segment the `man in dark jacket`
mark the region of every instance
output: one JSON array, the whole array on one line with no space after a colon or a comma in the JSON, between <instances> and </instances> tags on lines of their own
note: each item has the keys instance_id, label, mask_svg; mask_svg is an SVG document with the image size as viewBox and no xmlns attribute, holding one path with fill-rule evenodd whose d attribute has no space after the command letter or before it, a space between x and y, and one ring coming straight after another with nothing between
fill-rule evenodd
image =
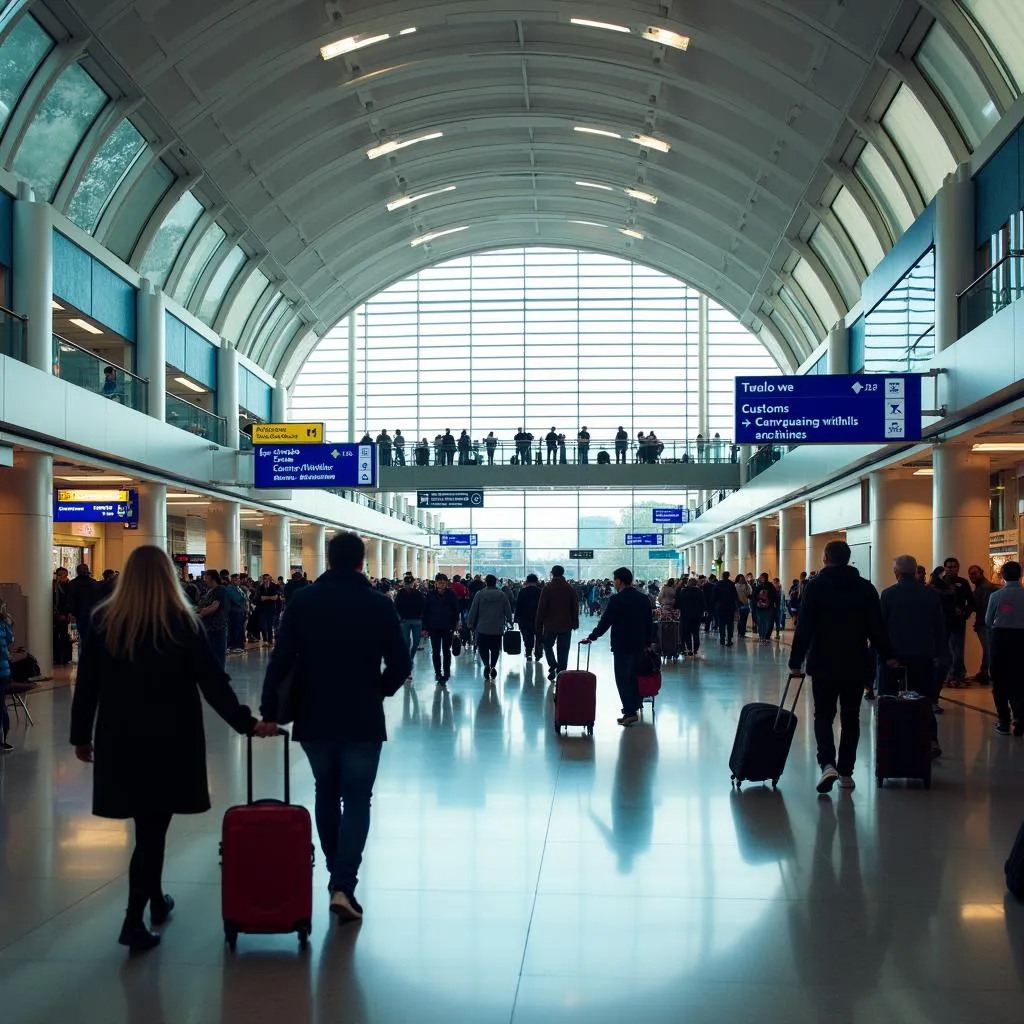
<instances>
[{"instance_id":1,"label":"man in dark jacket","mask_svg":"<svg viewBox=\"0 0 1024 1024\"><path fill-rule=\"evenodd\" d=\"M540 660L541 638L537 628L537 614L541 593L537 574L530 573L526 578L525 583L515 600L514 618L521 631L527 661L531 661L535 654L538 661Z\"/></svg>"},{"instance_id":2,"label":"man in dark jacket","mask_svg":"<svg viewBox=\"0 0 1024 1024\"><path fill-rule=\"evenodd\" d=\"M951 556L944 560L944 578L951 589L943 600L950 656L949 683L957 687L967 686L964 658L967 621L974 610L974 598L969 581L959 576L960 564L958 558Z\"/></svg>"},{"instance_id":3,"label":"man in dark jacket","mask_svg":"<svg viewBox=\"0 0 1024 1024\"><path fill-rule=\"evenodd\" d=\"M864 685L874 676L874 656L868 645L869 641L883 660L896 667L889 638L882 619L879 597L875 587L849 565L851 550L843 540L826 544L824 555L825 568L807 585L789 659L789 670L798 674L807 658L807 670L813 679L814 724L819 766L823 771L817 787L819 793L829 793L838 780L842 789L854 789L853 774L860 731L859 714ZM833 727L838 702L840 707L841 735L837 760Z\"/></svg>"},{"instance_id":4,"label":"man in dark jacket","mask_svg":"<svg viewBox=\"0 0 1024 1024\"><path fill-rule=\"evenodd\" d=\"M92 612L101 599L101 591L99 585L92 576L89 565L82 563L77 566L75 579L67 584L67 596L69 609L76 621L79 637L79 651L91 631Z\"/></svg>"},{"instance_id":5,"label":"man in dark jacket","mask_svg":"<svg viewBox=\"0 0 1024 1024\"><path fill-rule=\"evenodd\" d=\"M717 583L717 578L713 575L709 575L701 584L701 589L705 602L704 629L705 634L708 634L713 625L714 611L714 594Z\"/></svg>"},{"instance_id":6,"label":"man in dark jacket","mask_svg":"<svg viewBox=\"0 0 1024 1024\"><path fill-rule=\"evenodd\" d=\"M701 624L706 613L706 603L698 579L692 576L685 587L680 587L676 594L675 607L679 613L682 642L686 656L694 656L699 652Z\"/></svg>"},{"instance_id":7,"label":"man in dark jacket","mask_svg":"<svg viewBox=\"0 0 1024 1024\"><path fill-rule=\"evenodd\" d=\"M396 593L394 602L404 636L410 651L410 659L414 660L423 627L422 621L425 603L425 597L416 586L414 577L407 573L403 580L403 585Z\"/></svg>"},{"instance_id":8,"label":"man in dark jacket","mask_svg":"<svg viewBox=\"0 0 1024 1024\"><path fill-rule=\"evenodd\" d=\"M551 581L541 592L538 604L536 620L538 632L542 634L548 669L548 678L554 680L559 672L567 670L572 631L579 629L579 606L575 591L564 578L564 567L556 565L551 568Z\"/></svg>"},{"instance_id":9,"label":"man in dark jacket","mask_svg":"<svg viewBox=\"0 0 1024 1024\"><path fill-rule=\"evenodd\" d=\"M289 581L284 585L282 593L284 603L286 607L290 604L292 599L297 592L307 585L309 581L305 579L301 571L296 571L291 574Z\"/></svg>"},{"instance_id":10,"label":"man in dark jacket","mask_svg":"<svg viewBox=\"0 0 1024 1024\"><path fill-rule=\"evenodd\" d=\"M449 585L448 577L443 573L438 573L435 577L435 586L427 595L424 603L422 625L430 637L433 666L437 684L442 687L450 677L453 635L460 622L459 600L455 592Z\"/></svg>"},{"instance_id":11,"label":"man in dark jacket","mask_svg":"<svg viewBox=\"0 0 1024 1024\"><path fill-rule=\"evenodd\" d=\"M728 571L724 571L719 582L715 586L713 594L714 614L718 623L721 646L733 646L734 626L734 620L738 604L737 589Z\"/></svg>"},{"instance_id":12,"label":"man in dark jacket","mask_svg":"<svg viewBox=\"0 0 1024 1024\"><path fill-rule=\"evenodd\" d=\"M638 711L641 703L638 680L645 651L652 643L653 625L650 602L642 593L633 587L633 574L627 567L619 567L613 574L614 586L616 590L598 624L581 643L589 644L611 629L610 643L613 656L616 683L622 705L622 717L617 720L621 726L630 727L639 721Z\"/></svg>"},{"instance_id":13,"label":"man in dark jacket","mask_svg":"<svg viewBox=\"0 0 1024 1024\"><path fill-rule=\"evenodd\" d=\"M980 668L975 678L979 684L986 685L989 681L990 632L985 622L989 599L999 588L988 579L980 566L973 565L968 568L968 578L973 588L974 611L975 617L974 628L982 650L982 659Z\"/></svg>"},{"instance_id":14,"label":"man in dark jacket","mask_svg":"<svg viewBox=\"0 0 1024 1024\"><path fill-rule=\"evenodd\" d=\"M386 733L383 700L399 691L412 664L393 604L374 590L363 574L364 544L358 535L345 532L332 537L327 552L329 570L312 585L299 591L282 623L264 680L261 711L266 723L277 723L281 682L295 669L298 701L292 733L307 755L315 781L317 830L330 873L330 910L344 920L361 920L362 910L354 895L358 871L370 824L370 800Z\"/></svg>"}]
</instances>

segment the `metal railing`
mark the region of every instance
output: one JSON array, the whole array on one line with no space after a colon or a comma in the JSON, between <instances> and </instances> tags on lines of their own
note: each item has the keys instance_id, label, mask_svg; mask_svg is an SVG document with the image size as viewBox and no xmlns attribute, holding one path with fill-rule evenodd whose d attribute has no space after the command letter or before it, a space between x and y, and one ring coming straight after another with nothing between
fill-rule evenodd
<instances>
[{"instance_id":1,"label":"metal railing","mask_svg":"<svg viewBox=\"0 0 1024 1024\"><path fill-rule=\"evenodd\" d=\"M27 318L0 305L0 353L23 362L25 361L25 338L27 327Z\"/></svg>"},{"instance_id":2,"label":"metal railing","mask_svg":"<svg viewBox=\"0 0 1024 1024\"><path fill-rule=\"evenodd\" d=\"M752 455L747 464L747 478L748 482L768 469L797 446L784 445L765 445L758 448Z\"/></svg>"},{"instance_id":3,"label":"metal railing","mask_svg":"<svg viewBox=\"0 0 1024 1024\"><path fill-rule=\"evenodd\" d=\"M583 464L598 465L669 463L739 464L739 447L722 438L703 441L669 439L639 440L591 439L590 443L581 443L574 439L563 439L551 445L543 438L522 442L481 439L458 438L452 435L447 444L434 441L405 442L404 448L387 447L378 443L378 457L381 468L401 467L518 465L523 466Z\"/></svg>"},{"instance_id":4,"label":"metal railing","mask_svg":"<svg viewBox=\"0 0 1024 1024\"><path fill-rule=\"evenodd\" d=\"M53 374L59 378L124 406L144 413L148 412L148 381L55 333L52 338L53 352ZM108 368L114 370L113 374L107 374Z\"/></svg>"},{"instance_id":5,"label":"metal railing","mask_svg":"<svg viewBox=\"0 0 1024 1024\"><path fill-rule=\"evenodd\" d=\"M978 327L1024 294L1024 250L1011 250L957 295L959 333L961 337Z\"/></svg>"},{"instance_id":6,"label":"metal railing","mask_svg":"<svg viewBox=\"0 0 1024 1024\"><path fill-rule=\"evenodd\" d=\"M239 430L239 450L246 451L252 450L253 446L251 435L246 433L245 431Z\"/></svg>"},{"instance_id":7,"label":"metal railing","mask_svg":"<svg viewBox=\"0 0 1024 1024\"><path fill-rule=\"evenodd\" d=\"M226 436L226 420L168 392L165 406L167 423L223 446Z\"/></svg>"}]
</instances>

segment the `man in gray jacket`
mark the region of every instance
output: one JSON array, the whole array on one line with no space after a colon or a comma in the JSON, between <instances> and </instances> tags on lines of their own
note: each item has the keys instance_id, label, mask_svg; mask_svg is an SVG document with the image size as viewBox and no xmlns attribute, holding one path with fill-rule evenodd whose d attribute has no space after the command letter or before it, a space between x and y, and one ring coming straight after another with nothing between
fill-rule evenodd
<instances>
[{"instance_id":1,"label":"man in gray jacket","mask_svg":"<svg viewBox=\"0 0 1024 1024\"><path fill-rule=\"evenodd\" d=\"M933 587L920 587L916 579L917 561L912 555L901 555L895 559L893 567L897 582L881 593L881 612L892 646L893 656L901 667L893 669L882 662L879 669L880 693L891 695L897 691L899 678L905 672L907 689L928 697L933 706L932 731L932 755L937 758L941 753L937 737L937 726L934 715L940 684L937 666L948 645L941 599Z\"/></svg>"},{"instance_id":2,"label":"man in gray jacket","mask_svg":"<svg viewBox=\"0 0 1024 1024\"><path fill-rule=\"evenodd\" d=\"M497 588L497 578L491 573L485 577L485 587L478 591L473 599L468 616L468 627L476 633L479 654L485 669L485 678L495 678L497 674L496 666L501 650L502 635L506 625L511 625L513 620L511 605L506 594Z\"/></svg>"}]
</instances>

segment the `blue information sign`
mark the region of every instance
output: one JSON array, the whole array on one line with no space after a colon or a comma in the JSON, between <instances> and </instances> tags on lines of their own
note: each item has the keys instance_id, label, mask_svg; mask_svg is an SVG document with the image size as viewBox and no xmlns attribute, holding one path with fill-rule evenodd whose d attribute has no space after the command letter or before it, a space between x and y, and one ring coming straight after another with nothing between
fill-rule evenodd
<instances>
[{"instance_id":1,"label":"blue information sign","mask_svg":"<svg viewBox=\"0 0 1024 1024\"><path fill-rule=\"evenodd\" d=\"M342 488L375 487L377 482L377 459L376 446L372 444L338 444L254 445L254 487L259 488L277 489L338 487Z\"/></svg>"},{"instance_id":2,"label":"blue information sign","mask_svg":"<svg viewBox=\"0 0 1024 1024\"><path fill-rule=\"evenodd\" d=\"M429 509L474 508L481 508L484 504L484 490L429 490L417 492L417 507Z\"/></svg>"},{"instance_id":3,"label":"blue information sign","mask_svg":"<svg viewBox=\"0 0 1024 1024\"><path fill-rule=\"evenodd\" d=\"M798 444L877 443L920 440L922 407L921 376L912 374L748 376L735 378L735 439L739 444Z\"/></svg>"},{"instance_id":4,"label":"blue information sign","mask_svg":"<svg viewBox=\"0 0 1024 1024\"><path fill-rule=\"evenodd\" d=\"M663 543L663 535L659 533L627 533L625 536L625 542L626 546L641 546L660 547Z\"/></svg>"},{"instance_id":5,"label":"blue information sign","mask_svg":"<svg viewBox=\"0 0 1024 1024\"><path fill-rule=\"evenodd\" d=\"M126 491L127 500L96 501L90 500L75 500L61 496L76 493L58 490L54 495L53 517L55 522L77 522L81 523L118 522L129 524L137 522L139 513L138 492L134 490Z\"/></svg>"},{"instance_id":6,"label":"blue information sign","mask_svg":"<svg viewBox=\"0 0 1024 1024\"><path fill-rule=\"evenodd\" d=\"M652 513L653 518L652 520L654 524L683 524L689 522L689 509L685 509L681 507L670 507L668 508L653 508Z\"/></svg>"},{"instance_id":7,"label":"blue information sign","mask_svg":"<svg viewBox=\"0 0 1024 1024\"><path fill-rule=\"evenodd\" d=\"M473 547L478 545L478 535L469 533L440 533L440 546L465 547Z\"/></svg>"},{"instance_id":8,"label":"blue information sign","mask_svg":"<svg viewBox=\"0 0 1024 1024\"><path fill-rule=\"evenodd\" d=\"M675 560L681 557L680 553L674 550L653 550L648 552L648 558L651 560Z\"/></svg>"}]
</instances>

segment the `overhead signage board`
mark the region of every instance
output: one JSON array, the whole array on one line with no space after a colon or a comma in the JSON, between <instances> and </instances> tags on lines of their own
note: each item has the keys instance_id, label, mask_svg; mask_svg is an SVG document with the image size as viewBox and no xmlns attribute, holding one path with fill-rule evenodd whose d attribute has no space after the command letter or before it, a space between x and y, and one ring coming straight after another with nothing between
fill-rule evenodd
<instances>
[{"instance_id":1,"label":"overhead signage board","mask_svg":"<svg viewBox=\"0 0 1024 1024\"><path fill-rule=\"evenodd\" d=\"M206 561L205 554L180 553L172 556L173 562L179 566L186 565L205 565Z\"/></svg>"},{"instance_id":2,"label":"overhead signage board","mask_svg":"<svg viewBox=\"0 0 1024 1024\"><path fill-rule=\"evenodd\" d=\"M657 533L627 533L625 536L625 546L642 546L659 547L663 545L663 534Z\"/></svg>"},{"instance_id":3,"label":"overhead signage board","mask_svg":"<svg viewBox=\"0 0 1024 1024\"><path fill-rule=\"evenodd\" d=\"M652 509L652 522L655 524L684 524L689 522L690 514L690 510L682 507L671 507L667 508L656 508Z\"/></svg>"},{"instance_id":4,"label":"overhead signage board","mask_svg":"<svg viewBox=\"0 0 1024 1024\"><path fill-rule=\"evenodd\" d=\"M138 492L134 490L75 490L57 489L54 496L53 517L55 522L90 523L109 522L132 523L137 522L139 514Z\"/></svg>"},{"instance_id":5,"label":"overhead signage board","mask_svg":"<svg viewBox=\"0 0 1024 1024\"><path fill-rule=\"evenodd\" d=\"M681 558L680 553L674 550L653 550L648 552L648 558L651 560L675 560Z\"/></svg>"},{"instance_id":6,"label":"overhead signage board","mask_svg":"<svg viewBox=\"0 0 1024 1024\"><path fill-rule=\"evenodd\" d=\"M254 487L268 489L311 488L344 488L375 487L377 483L377 461L376 444L339 444L263 445L254 445Z\"/></svg>"},{"instance_id":7,"label":"overhead signage board","mask_svg":"<svg viewBox=\"0 0 1024 1024\"><path fill-rule=\"evenodd\" d=\"M475 547L478 543L478 535L470 533L440 533L440 545L446 547Z\"/></svg>"},{"instance_id":8,"label":"overhead signage board","mask_svg":"<svg viewBox=\"0 0 1024 1024\"><path fill-rule=\"evenodd\" d=\"M423 509L481 508L484 504L484 490L429 490L417 492L417 507Z\"/></svg>"},{"instance_id":9,"label":"overhead signage board","mask_svg":"<svg viewBox=\"0 0 1024 1024\"><path fill-rule=\"evenodd\" d=\"M747 376L735 378L735 438L739 444L827 444L919 441L921 436L922 397L921 376L912 374L853 375Z\"/></svg>"},{"instance_id":10,"label":"overhead signage board","mask_svg":"<svg viewBox=\"0 0 1024 1024\"><path fill-rule=\"evenodd\" d=\"M320 444L324 442L324 424L320 422L305 422L301 423L255 423L252 427L252 441L254 445L261 444Z\"/></svg>"},{"instance_id":11,"label":"overhead signage board","mask_svg":"<svg viewBox=\"0 0 1024 1024\"><path fill-rule=\"evenodd\" d=\"M592 560L594 557L594 549L571 549L569 554L570 560L578 561L581 560Z\"/></svg>"}]
</instances>

